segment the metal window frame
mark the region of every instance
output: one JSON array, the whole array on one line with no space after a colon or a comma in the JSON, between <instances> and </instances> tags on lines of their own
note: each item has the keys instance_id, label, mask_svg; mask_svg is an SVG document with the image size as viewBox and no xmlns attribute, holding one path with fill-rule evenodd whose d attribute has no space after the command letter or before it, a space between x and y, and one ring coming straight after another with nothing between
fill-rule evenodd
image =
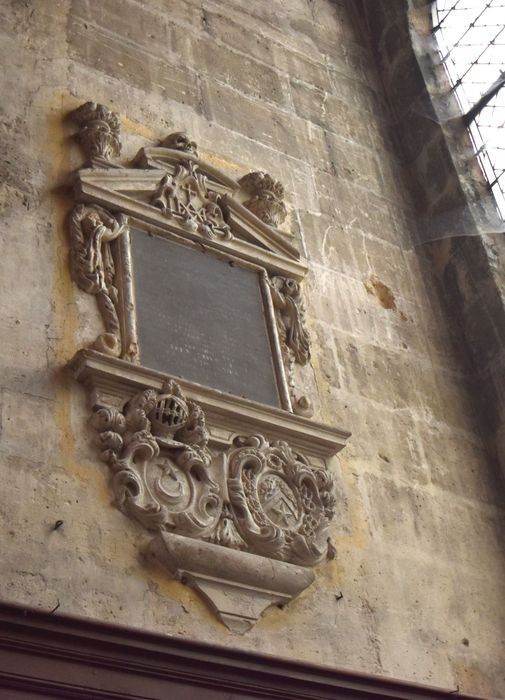
<instances>
[{"instance_id":1,"label":"metal window frame","mask_svg":"<svg viewBox=\"0 0 505 700\"><path fill-rule=\"evenodd\" d=\"M485 90L481 96L471 107L466 110L458 90L464 83L464 79L473 66L477 64L484 53L505 30L505 26L500 26L498 31L461 75L457 71L456 80L448 66L448 61L454 48L458 46L468 32L482 16L486 10L492 7L494 0L488 0L482 9L476 8L476 16L464 30L460 37L451 46L446 42L443 32L443 28L451 14L465 0L455 0L449 9L445 10L439 9L437 0L432 5L432 34L436 39L439 52L451 85L451 91L457 99L463 113L462 119L469 132L474 148L490 192L495 196L497 208L501 215L505 220L505 187L502 183L505 171L496 169L490 157L480 131L478 117L490 102L505 87L505 70L502 70L500 76ZM499 190L499 194L494 190L495 186Z\"/></svg>"}]
</instances>

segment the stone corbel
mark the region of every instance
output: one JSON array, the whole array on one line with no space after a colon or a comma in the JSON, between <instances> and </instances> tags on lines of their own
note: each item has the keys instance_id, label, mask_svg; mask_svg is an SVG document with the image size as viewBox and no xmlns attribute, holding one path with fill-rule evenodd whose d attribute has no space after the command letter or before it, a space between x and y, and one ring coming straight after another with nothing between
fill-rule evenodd
<instances>
[{"instance_id":1,"label":"stone corbel","mask_svg":"<svg viewBox=\"0 0 505 700\"><path fill-rule=\"evenodd\" d=\"M266 608L273 604L284 605L314 582L314 574L310 569L274 560L263 563L259 557L245 552L233 551L204 542L183 537L170 533L161 533L146 547L145 554L164 568L170 576L194 589L229 630L241 634L249 631Z\"/></svg>"},{"instance_id":2,"label":"stone corbel","mask_svg":"<svg viewBox=\"0 0 505 700\"><path fill-rule=\"evenodd\" d=\"M223 623L235 632L246 632L270 604L284 604L311 584L315 577L310 567L334 555L326 534L336 507L332 477L318 454L329 456L344 445L347 435L284 412L241 399L241 406L227 405L220 392L209 390L213 397L202 398L210 420L201 404L187 397L199 388L187 382L185 390L173 379L111 357L107 360L97 352L79 352L72 364L75 376L91 390L92 420L101 459L109 465L115 507L154 536L145 550L172 576L196 589ZM232 432L226 438L221 426L229 425L238 412L246 410L241 424L253 431L269 426L272 433L291 435L291 443L258 433L242 436ZM284 431L274 426L280 415L285 426ZM299 450L303 442L309 451L308 457Z\"/></svg>"}]
</instances>

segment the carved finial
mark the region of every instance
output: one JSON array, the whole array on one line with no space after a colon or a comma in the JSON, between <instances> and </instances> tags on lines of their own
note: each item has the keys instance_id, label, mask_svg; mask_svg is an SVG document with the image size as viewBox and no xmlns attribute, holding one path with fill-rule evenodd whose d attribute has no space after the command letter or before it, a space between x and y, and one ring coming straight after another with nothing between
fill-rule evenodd
<instances>
[{"instance_id":1,"label":"carved finial","mask_svg":"<svg viewBox=\"0 0 505 700\"><path fill-rule=\"evenodd\" d=\"M242 189L253 196L244 205L264 222L272 226L278 226L283 222L287 214L286 208L283 201L284 195L284 187L280 182L273 179L268 173L257 171L246 175L239 180Z\"/></svg>"},{"instance_id":2,"label":"carved finial","mask_svg":"<svg viewBox=\"0 0 505 700\"><path fill-rule=\"evenodd\" d=\"M72 119L80 126L79 139L87 157L91 159L97 157L109 160L115 156L119 156L121 151L120 132L120 123L119 116L103 105L92 102L87 102L72 113Z\"/></svg>"},{"instance_id":3,"label":"carved finial","mask_svg":"<svg viewBox=\"0 0 505 700\"><path fill-rule=\"evenodd\" d=\"M199 156L196 142L191 140L187 134L183 132L176 132L169 135L162 141L161 146L191 154L197 157Z\"/></svg>"}]
</instances>

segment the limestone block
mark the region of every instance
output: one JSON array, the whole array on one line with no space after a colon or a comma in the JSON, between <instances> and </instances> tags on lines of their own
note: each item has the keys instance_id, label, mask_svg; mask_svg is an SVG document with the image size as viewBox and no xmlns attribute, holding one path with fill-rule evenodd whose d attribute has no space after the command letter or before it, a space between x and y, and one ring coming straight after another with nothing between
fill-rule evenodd
<instances>
[{"instance_id":1,"label":"limestone block","mask_svg":"<svg viewBox=\"0 0 505 700\"><path fill-rule=\"evenodd\" d=\"M175 27L172 30L172 45L175 53L183 58L186 65L201 73L207 73L209 81L217 81L231 87L249 97L283 106L286 106L286 94L285 81L270 65L266 65L264 60L260 63L253 59L230 49L226 45L221 45L206 37L202 37L198 42L194 42L191 35L184 29Z\"/></svg>"}]
</instances>

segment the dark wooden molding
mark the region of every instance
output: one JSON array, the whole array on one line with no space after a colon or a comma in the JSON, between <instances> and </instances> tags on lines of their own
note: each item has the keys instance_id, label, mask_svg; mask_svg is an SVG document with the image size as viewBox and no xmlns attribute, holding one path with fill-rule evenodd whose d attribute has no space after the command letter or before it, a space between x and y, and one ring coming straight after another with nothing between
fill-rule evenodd
<instances>
[{"instance_id":1,"label":"dark wooden molding","mask_svg":"<svg viewBox=\"0 0 505 700\"><path fill-rule=\"evenodd\" d=\"M170 700L250 700L254 698L269 698L329 700L402 698L412 700L424 698L444 699L476 697L457 693L457 689L438 689L395 680L291 661L266 655L255 654L80 618L75 618L7 604L0 604L0 697L5 698L76 698Z\"/></svg>"}]
</instances>

